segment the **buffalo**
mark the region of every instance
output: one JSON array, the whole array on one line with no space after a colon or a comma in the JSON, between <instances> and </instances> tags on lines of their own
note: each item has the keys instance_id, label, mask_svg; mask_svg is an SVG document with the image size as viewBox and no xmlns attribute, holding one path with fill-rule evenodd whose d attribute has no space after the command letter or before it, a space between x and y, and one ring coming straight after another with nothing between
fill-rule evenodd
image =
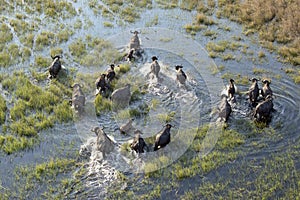
<instances>
[{"instance_id":1,"label":"buffalo","mask_svg":"<svg viewBox=\"0 0 300 200\"><path fill-rule=\"evenodd\" d=\"M163 130L156 135L155 145L154 146L154 151L156 151L161 148L165 147L166 145L170 143L171 139L170 130L172 126L171 124L167 124Z\"/></svg>"},{"instance_id":2,"label":"buffalo","mask_svg":"<svg viewBox=\"0 0 300 200\"><path fill-rule=\"evenodd\" d=\"M133 35L131 39L129 44L129 48L130 50L132 49L139 50L140 48L140 40L138 34L141 32L135 31L134 32L132 31L129 32L133 33Z\"/></svg>"},{"instance_id":3,"label":"buffalo","mask_svg":"<svg viewBox=\"0 0 300 200\"><path fill-rule=\"evenodd\" d=\"M75 110L76 111L80 113L82 113L84 110L85 100L85 96L81 88L80 84L76 83L72 86L73 90L72 99L70 103L72 104L72 106Z\"/></svg>"},{"instance_id":4,"label":"buffalo","mask_svg":"<svg viewBox=\"0 0 300 200\"><path fill-rule=\"evenodd\" d=\"M103 157L105 158L107 154L108 154L114 150L114 146L116 145L107 135L102 129L103 128L97 127L95 127L91 130L93 133L94 131L97 136L97 150L101 151L103 153Z\"/></svg>"},{"instance_id":5,"label":"buffalo","mask_svg":"<svg viewBox=\"0 0 300 200\"><path fill-rule=\"evenodd\" d=\"M131 61L134 61L136 59L134 53L135 53L135 49L130 49L130 51L126 54L125 55L123 58L124 58L124 61L129 61L127 62Z\"/></svg>"},{"instance_id":6,"label":"buffalo","mask_svg":"<svg viewBox=\"0 0 300 200\"><path fill-rule=\"evenodd\" d=\"M52 79L52 78L56 78L56 77L61 69L62 69L62 67L61 63L60 58L63 58L59 55L57 55L53 57L51 55L51 57L53 60L48 70L50 74L49 78Z\"/></svg>"},{"instance_id":7,"label":"buffalo","mask_svg":"<svg viewBox=\"0 0 300 200\"><path fill-rule=\"evenodd\" d=\"M95 81L96 88L98 92L96 93L98 94L105 95L107 90L109 87L106 81L106 74L101 74L99 78Z\"/></svg>"},{"instance_id":8,"label":"buffalo","mask_svg":"<svg viewBox=\"0 0 300 200\"><path fill-rule=\"evenodd\" d=\"M176 80L181 84L185 85L185 84L187 77L183 70L182 71L183 66L179 65L176 65L175 68L177 72L176 76Z\"/></svg>"},{"instance_id":9,"label":"buffalo","mask_svg":"<svg viewBox=\"0 0 300 200\"><path fill-rule=\"evenodd\" d=\"M249 97L249 101L251 105L255 107L255 106L257 103L258 98L259 94L259 90L258 83L256 83L260 80L259 79L253 78L248 80L252 82L251 88L250 86L248 93Z\"/></svg>"},{"instance_id":10,"label":"buffalo","mask_svg":"<svg viewBox=\"0 0 300 200\"><path fill-rule=\"evenodd\" d=\"M120 126L120 128L119 128L121 133L124 134L128 133L129 131L133 129L132 122L133 124L134 119L130 119L127 123Z\"/></svg>"},{"instance_id":11,"label":"buffalo","mask_svg":"<svg viewBox=\"0 0 300 200\"><path fill-rule=\"evenodd\" d=\"M227 100L227 97L224 95L222 95L222 99L220 104L218 108L219 112L219 118L225 122L227 122L230 115L232 111L232 109L230 105Z\"/></svg>"},{"instance_id":12,"label":"buffalo","mask_svg":"<svg viewBox=\"0 0 300 200\"><path fill-rule=\"evenodd\" d=\"M236 91L235 92L235 87L234 82L236 82L232 79L230 79L229 84L229 86L227 90L227 93L230 100L233 99L234 99L234 95Z\"/></svg>"},{"instance_id":13,"label":"buffalo","mask_svg":"<svg viewBox=\"0 0 300 200\"><path fill-rule=\"evenodd\" d=\"M254 111L254 118L258 119L256 120L259 121L267 121L269 119L271 112L273 109L273 99L271 95L268 95L264 101L259 103L256 107Z\"/></svg>"},{"instance_id":14,"label":"buffalo","mask_svg":"<svg viewBox=\"0 0 300 200\"><path fill-rule=\"evenodd\" d=\"M135 132L135 137L133 141L130 145L131 149L135 151L137 153L144 153L146 148L147 151L148 149L148 147L146 143L143 138L142 138L140 134L141 132L137 130Z\"/></svg>"},{"instance_id":15,"label":"buffalo","mask_svg":"<svg viewBox=\"0 0 300 200\"><path fill-rule=\"evenodd\" d=\"M124 107L128 105L129 105L130 99L131 99L130 84L127 84L126 86L115 90L111 95L111 99L114 104L114 105Z\"/></svg>"},{"instance_id":16,"label":"buffalo","mask_svg":"<svg viewBox=\"0 0 300 200\"><path fill-rule=\"evenodd\" d=\"M262 88L261 93L264 99L267 99L265 98L269 95L272 96L273 94L273 93L270 87L271 81L265 79L262 81L264 84Z\"/></svg>"},{"instance_id":17,"label":"buffalo","mask_svg":"<svg viewBox=\"0 0 300 200\"><path fill-rule=\"evenodd\" d=\"M109 70L108 68L106 76L108 83L111 83L114 79L116 75L115 70L114 72L115 65L113 64L111 64Z\"/></svg>"},{"instance_id":18,"label":"buffalo","mask_svg":"<svg viewBox=\"0 0 300 200\"><path fill-rule=\"evenodd\" d=\"M157 79L159 78L160 66L157 60L159 59L155 56L152 57L152 62L150 67L150 71L149 74L153 74Z\"/></svg>"}]
</instances>

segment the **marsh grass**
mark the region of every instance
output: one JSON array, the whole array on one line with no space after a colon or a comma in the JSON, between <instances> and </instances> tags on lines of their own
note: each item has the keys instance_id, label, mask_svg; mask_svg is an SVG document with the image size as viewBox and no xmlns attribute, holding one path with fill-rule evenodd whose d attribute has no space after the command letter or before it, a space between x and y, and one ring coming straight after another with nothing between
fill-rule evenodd
<instances>
[{"instance_id":1,"label":"marsh grass","mask_svg":"<svg viewBox=\"0 0 300 200\"><path fill-rule=\"evenodd\" d=\"M1 136L0 134L0 149L6 153L7 154L11 154L15 152L32 148L38 141L37 142L35 138L22 137L18 137L10 135Z\"/></svg>"},{"instance_id":2,"label":"marsh grass","mask_svg":"<svg viewBox=\"0 0 300 200\"><path fill-rule=\"evenodd\" d=\"M235 80L236 84L245 85L249 85L249 77L247 76L243 76L240 74L236 74L227 72L225 73L220 77L223 79L230 80L231 78Z\"/></svg>"},{"instance_id":3,"label":"marsh grass","mask_svg":"<svg viewBox=\"0 0 300 200\"><path fill-rule=\"evenodd\" d=\"M1 148L7 153L12 153L15 151L21 150L28 146L33 146L32 142L36 142L37 140L39 131L53 127L55 123L69 122L73 118L71 109L67 100L62 99L71 95L70 89L56 81L53 81L49 88L43 88L31 82L29 77L22 71L16 71L10 77L4 76L1 81L3 89L10 92L12 96L11 104L12 106L9 111L10 118L7 121L7 128L1 130L8 135L13 134L15 138L8 141L18 144L16 148L11 147L7 141L5 148ZM30 140L30 138L35 138L34 140Z\"/></svg>"},{"instance_id":4,"label":"marsh grass","mask_svg":"<svg viewBox=\"0 0 300 200\"><path fill-rule=\"evenodd\" d=\"M169 123L173 120L176 114L176 113L175 111L171 111L171 112L163 114L159 114L158 113L157 118L162 124Z\"/></svg>"},{"instance_id":5,"label":"marsh grass","mask_svg":"<svg viewBox=\"0 0 300 200\"><path fill-rule=\"evenodd\" d=\"M52 45L55 43L55 34L52 32L43 31L38 35L37 36L35 40L36 46L36 47L38 50L42 50L44 47Z\"/></svg>"},{"instance_id":6,"label":"marsh grass","mask_svg":"<svg viewBox=\"0 0 300 200\"><path fill-rule=\"evenodd\" d=\"M113 104L112 106L112 102L108 99L105 98L100 95L97 95L94 102L96 114L99 116L102 112L108 111L112 110Z\"/></svg>"},{"instance_id":7,"label":"marsh grass","mask_svg":"<svg viewBox=\"0 0 300 200\"><path fill-rule=\"evenodd\" d=\"M69 159L50 158L48 161L42 163L31 165L24 165L17 168L15 173L16 185L16 189L15 198L19 198L25 193L23 192L29 191L35 188L35 191L43 192L44 195L49 197L54 195L53 190L57 191L61 191L60 188L53 187L53 184L61 183L61 184L66 183L66 179L61 178L58 174L66 174L73 170L81 165L81 163L75 161L77 160L71 158ZM44 187L35 187L38 185L42 186ZM58 185L62 187L62 185L58 184ZM50 193L46 193L47 190Z\"/></svg>"},{"instance_id":8,"label":"marsh grass","mask_svg":"<svg viewBox=\"0 0 300 200\"><path fill-rule=\"evenodd\" d=\"M1 94L0 96L0 125L4 124L4 123L6 119L6 115L7 107L6 102L3 96Z\"/></svg>"},{"instance_id":9,"label":"marsh grass","mask_svg":"<svg viewBox=\"0 0 300 200\"><path fill-rule=\"evenodd\" d=\"M257 75L258 74L264 74L268 73L268 71L264 69L254 67L253 70L253 74Z\"/></svg>"},{"instance_id":10,"label":"marsh grass","mask_svg":"<svg viewBox=\"0 0 300 200\"><path fill-rule=\"evenodd\" d=\"M185 0L187 1L182 1L179 6L180 8L186 10L190 11L194 10L197 6L198 5L198 1L196 0Z\"/></svg>"},{"instance_id":11,"label":"marsh grass","mask_svg":"<svg viewBox=\"0 0 300 200\"><path fill-rule=\"evenodd\" d=\"M299 65L299 57L300 53L299 49L300 43L298 38L299 34L299 30L298 25L294 24L299 20L299 14L291 15L287 13L299 13L295 10L297 7L296 1L284 2L278 0L272 1L254 0L256 1L246 1L242 2L234 1L219 1L218 4L220 11L221 15L229 18L239 22L245 25L245 29L244 34L247 35L252 34L258 32L259 37L265 44L267 41L270 50L273 51L277 49L273 46L272 42L277 42L276 46L280 47L277 52L283 56L285 62L288 62L295 65Z\"/></svg>"},{"instance_id":12,"label":"marsh grass","mask_svg":"<svg viewBox=\"0 0 300 200\"><path fill-rule=\"evenodd\" d=\"M50 55L53 57L57 55L62 55L63 53L63 49L59 47L53 47L55 48L51 48L50 51Z\"/></svg>"},{"instance_id":13,"label":"marsh grass","mask_svg":"<svg viewBox=\"0 0 300 200\"><path fill-rule=\"evenodd\" d=\"M36 55L35 62L35 66L37 67L44 68L49 67L52 61L52 60L49 55L49 58L48 58L38 55L37 57Z\"/></svg>"},{"instance_id":14,"label":"marsh grass","mask_svg":"<svg viewBox=\"0 0 300 200\"><path fill-rule=\"evenodd\" d=\"M131 68L130 64L126 63L124 64L120 64L119 67L118 67L115 69L116 73L124 74L128 72L128 70L129 72Z\"/></svg>"},{"instance_id":15,"label":"marsh grass","mask_svg":"<svg viewBox=\"0 0 300 200\"><path fill-rule=\"evenodd\" d=\"M110 22L103 22L104 27L114 28L113 27L115 26Z\"/></svg>"},{"instance_id":16,"label":"marsh grass","mask_svg":"<svg viewBox=\"0 0 300 200\"><path fill-rule=\"evenodd\" d=\"M217 32L211 30L207 30L203 32L203 35L208 37L215 38L216 38L218 34L217 33Z\"/></svg>"},{"instance_id":17,"label":"marsh grass","mask_svg":"<svg viewBox=\"0 0 300 200\"><path fill-rule=\"evenodd\" d=\"M13 37L12 33L11 33L10 29L5 23L1 23L0 30L0 44L5 44L11 41L12 41Z\"/></svg>"},{"instance_id":18,"label":"marsh grass","mask_svg":"<svg viewBox=\"0 0 300 200\"><path fill-rule=\"evenodd\" d=\"M117 61L116 57L117 58L121 57L119 52L113 47L111 43L100 38L92 37L89 34L85 39L81 38L80 38L73 42L69 45L69 50L76 61L85 66L99 66L105 65L108 63L113 63Z\"/></svg>"},{"instance_id":19,"label":"marsh grass","mask_svg":"<svg viewBox=\"0 0 300 200\"><path fill-rule=\"evenodd\" d=\"M9 54L6 50L2 50L2 52L0 52L0 65L4 67L7 67L11 65L12 64L12 60L10 55Z\"/></svg>"},{"instance_id":20,"label":"marsh grass","mask_svg":"<svg viewBox=\"0 0 300 200\"><path fill-rule=\"evenodd\" d=\"M170 9L175 8L178 6L178 0L155 0L156 2L157 4L158 2L159 7L166 9Z\"/></svg>"}]
</instances>

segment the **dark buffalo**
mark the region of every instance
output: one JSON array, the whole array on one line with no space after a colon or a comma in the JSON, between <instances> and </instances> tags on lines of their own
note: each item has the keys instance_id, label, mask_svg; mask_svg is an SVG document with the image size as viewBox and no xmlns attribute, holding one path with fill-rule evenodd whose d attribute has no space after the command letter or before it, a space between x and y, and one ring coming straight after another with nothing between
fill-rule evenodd
<instances>
[{"instance_id":1,"label":"dark buffalo","mask_svg":"<svg viewBox=\"0 0 300 200\"><path fill-rule=\"evenodd\" d=\"M265 80L262 81L264 84L262 88L261 93L264 99L267 99L265 98L269 95L272 96L273 94L273 93L270 87L271 81L265 79Z\"/></svg>"},{"instance_id":2,"label":"dark buffalo","mask_svg":"<svg viewBox=\"0 0 300 200\"><path fill-rule=\"evenodd\" d=\"M176 65L175 68L177 72L176 79L179 83L185 85L185 84L187 77L183 70L182 71L183 66L179 65Z\"/></svg>"},{"instance_id":3,"label":"dark buffalo","mask_svg":"<svg viewBox=\"0 0 300 200\"><path fill-rule=\"evenodd\" d=\"M130 49L130 50L126 55L125 53L124 60L124 61L128 61L129 62L130 61L134 61L136 59L134 54L135 50L134 49Z\"/></svg>"},{"instance_id":4,"label":"dark buffalo","mask_svg":"<svg viewBox=\"0 0 300 200\"><path fill-rule=\"evenodd\" d=\"M230 115L232 111L232 109L230 105L227 100L227 97L224 95L223 94L221 102L218 108L219 112L219 117L221 120L222 121L227 122Z\"/></svg>"},{"instance_id":5,"label":"dark buffalo","mask_svg":"<svg viewBox=\"0 0 300 200\"><path fill-rule=\"evenodd\" d=\"M255 107L257 105L257 101L259 94L259 90L258 83L256 83L260 80L259 79L253 78L248 80L252 82L251 88L250 86L248 93L249 97L249 101L251 105Z\"/></svg>"},{"instance_id":6,"label":"dark buffalo","mask_svg":"<svg viewBox=\"0 0 300 200\"><path fill-rule=\"evenodd\" d=\"M82 90L80 85L77 83L72 86L73 89L72 100L71 99L72 106L75 110L76 111L80 113L82 113L84 110L85 100L85 96Z\"/></svg>"},{"instance_id":7,"label":"dark buffalo","mask_svg":"<svg viewBox=\"0 0 300 200\"><path fill-rule=\"evenodd\" d=\"M62 69L61 61L60 60L61 56L59 55L57 55L53 57L51 56L53 60L50 66L49 65L49 69L48 69L50 74L49 78L52 79L52 78L56 78L56 77L61 69Z\"/></svg>"},{"instance_id":8,"label":"dark buffalo","mask_svg":"<svg viewBox=\"0 0 300 200\"><path fill-rule=\"evenodd\" d=\"M116 75L115 70L114 72L115 65L113 64L111 64L109 70L108 68L106 76L108 83L111 83L114 79Z\"/></svg>"},{"instance_id":9,"label":"dark buffalo","mask_svg":"<svg viewBox=\"0 0 300 200\"><path fill-rule=\"evenodd\" d=\"M259 121L268 121L270 118L271 111L273 110L273 100L271 95L268 95L264 101L259 103L256 107L254 113L254 118L258 119L256 120Z\"/></svg>"},{"instance_id":10,"label":"dark buffalo","mask_svg":"<svg viewBox=\"0 0 300 200\"><path fill-rule=\"evenodd\" d=\"M101 74L99 78L95 81L96 88L97 90L97 94L101 94L101 95L105 96L106 93L108 88L109 88L109 87L106 81L106 74Z\"/></svg>"},{"instance_id":11,"label":"dark buffalo","mask_svg":"<svg viewBox=\"0 0 300 200\"><path fill-rule=\"evenodd\" d=\"M236 91L235 90L234 80L232 79L230 79L229 84L228 91L227 89L228 96L230 100L233 99Z\"/></svg>"},{"instance_id":12,"label":"dark buffalo","mask_svg":"<svg viewBox=\"0 0 300 200\"><path fill-rule=\"evenodd\" d=\"M101 151L103 153L103 157L105 158L107 154L108 154L114 150L114 146L116 145L107 135L102 129L103 128L97 127L95 127L91 130L93 133L94 131L97 136L97 150Z\"/></svg>"},{"instance_id":13,"label":"dark buffalo","mask_svg":"<svg viewBox=\"0 0 300 200\"><path fill-rule=\"evenodd\" d=\"M171 139L170 132L170 130L172 126L171 124L167 124L163 130L159 133L156 136L155 144L154 149L154 151L156 151L161 148L165 147L166 145L170 143Z\"/></svg>"},{"instance_id":14,"label":"dark buffalo","mask_svg":"<svg viewBox=\"0 0 300 200\"><path fill-rule=\"evenodd\" d=\"M140 131L136 130L135 133L135 137L133 141L130 146L132 150L133 150L137 153L144 153L146 148L147 151L148 149L148 147L146 143L142 137L141 138Z\"/></svg>"}]
</instances>

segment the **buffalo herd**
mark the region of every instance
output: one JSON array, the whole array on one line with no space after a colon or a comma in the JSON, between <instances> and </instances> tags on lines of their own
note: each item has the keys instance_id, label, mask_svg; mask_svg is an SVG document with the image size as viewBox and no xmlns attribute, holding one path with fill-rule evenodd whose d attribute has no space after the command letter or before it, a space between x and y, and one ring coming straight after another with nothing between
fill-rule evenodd
<instances>
[{"instance_id":1,"label":"buffalo herd","mask_svg":"<svg viewBox=\"0 0 300 200\"><path fill-rule=\"evenodd\" d=\"M271 119L271 112L274 111L273 104L273 93L270 87L270 85L271 81L266 79L262 80L263 86L260 90L258 83L260 80L256 78L252 78L248 80L251 81L251 85L246 93L248 95L249 105L253 110L253 117L257 122L261 122L268 123ZM228 88L227 89L227 96L222 94L222 98L223 97L218 109L219 111L219 117L224 120L222 121L227 121L232 110L231 106L228 102L235 102L235 93L236 87L234 84L234 80L230 79ZM226 98L228 97L229 99Z\"/></svg>"},{"instance_id":2,"label":"buffalo herd","mask_svg":"<svg viewBox=\"0 0 300 200\"><path fill-rule=\"evenodd\" d=\"M248 97L249 105L253 111L253 117L256 121L260 121L268 122L273 110L273 93L270 87L271 81L266 79L262 80L263 86L260 90L258 82L261 80L253 78L248 80L251 81L251 85L246 93ZM130 84L128 84L121 88L114 90L112 84L114 79L116 79L115 66L114 64L110 64L109 69L98 77L95 82L96 90L96 95L100 95L104 97L109 97L112 102L116 105L124 107L129 105L131 97ZM235 96L236 90L235 81L230 78L226 93L220 96L222 97L218 107L219 117L221 121L227 122L232 111L232 103L236 102ZM134 119L130 119L127 123L121 125L119 129L121 133L126 134L134 130L134 138L130 145L132 150L138 153L143 153L150 150L145 141L141 136L142 132L134 128L132 123ZM129 43L129 52L123 56L123 61L131 62L142 57L143 52L138 34L141 32L135 31L130 31L133 35ZM104 155L112 151L114 144L111 140L100 127L95 127L92 131L96 133L97 137L98 148ZM73 94L70 103L75 110L80 113L84 112L85 96L83 93L81 85L77 83L72 86L73 90ZM163 129L156 135L153 150L156 151L168 145L171 140L171 124L166 124ZM62 67L60 59L61 55L52 56L53 61L49 67L49 78L52 79L57 77ZM157 56L153 56L149 71L146 77L151 76L159 81L159 75L161 68ZM185 85L188 77L183 70L183 65L175 65L176 77L176 81L181 85Z\"/></svg>"}]
</instances>

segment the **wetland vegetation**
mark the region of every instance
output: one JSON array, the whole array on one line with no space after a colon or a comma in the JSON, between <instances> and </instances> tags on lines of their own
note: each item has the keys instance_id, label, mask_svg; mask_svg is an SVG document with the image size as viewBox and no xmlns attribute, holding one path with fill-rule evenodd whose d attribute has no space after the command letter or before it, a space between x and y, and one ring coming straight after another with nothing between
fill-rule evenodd
<instances>
[{"instance_id":1,"label":"wetland vegetation","mask_svg":"<svg viewBox=\"0 0 300 200\"><path fill-rule=\"evenodd\" d=\"M275 121L270 125L256 123L239 113L223 128L215 147L209 154L201 157L199 153L203 146L204 139L209 131L209 123L198 124L186 131L195 134L194 140L186 152L170 166L155 171L151 170L168 162L169 157L161 156L145 166L144 173L132 174L118 172L117 179L104 189L107 189L106 199L237 199L245 198L272 199L299 199L300 175L299 150L299 127L292 121L299 120L299 98L295 97L300 81L300 20L299 1L275 0L270 1L258 0L235 1L219 0L196 1L160 0L127 1L111 0L98 1L94 0L35 1L31 0L0 0L0 72L0 187L1 199L41 199L88 198L89 194L80 181L86 177L85 161L78 154L82 141L78 141L74 128L74 114L69 104L72 93L71 85L76 82L83 84L83 92L94 97L94 81L108 64L120 62L122 56L119 50L105 38L124 30L136 28L153 27L172 28L179 32L188 34L202 45L218 66L218 70L212 69L211 74L220 74L225 82L233 77L240 89L239 97L243 97L243 92L249 85L249 76L259 76L274 79L277 98L284 103L275 103L277 110ZM146 92L144 85L138 87L143 81L129 75L137 67L133 64L121 64L116 69L117 76L120 80L112 83L114 88L122 87L128 82L133 83L131 102L138 102ZM115 116L119 119L137 118L159 110L159 100L153 98L150 103L119 111ZM51 62L51 56L63 54L62 62L66 69L54 80L47 79L47 69ZM93 100L96 114L100 117L113 111L113 106L110 100L98 95ZM178 117L174 111L157 114L157 119L162 123L175 122ZM183 20L188 22L182 26L171 24L170 15L178 21ZM161 37L161 43L176 43L169 35ZM128 155L128 143L124 143L121 152ZM155 138L150 136L145 142L152 144ZM192 13L192 17L186 20L185 16ZM285 74L292 78L292 85ZM143 18L151 15L150 19Z\"/></svg>"}]
</instances>

